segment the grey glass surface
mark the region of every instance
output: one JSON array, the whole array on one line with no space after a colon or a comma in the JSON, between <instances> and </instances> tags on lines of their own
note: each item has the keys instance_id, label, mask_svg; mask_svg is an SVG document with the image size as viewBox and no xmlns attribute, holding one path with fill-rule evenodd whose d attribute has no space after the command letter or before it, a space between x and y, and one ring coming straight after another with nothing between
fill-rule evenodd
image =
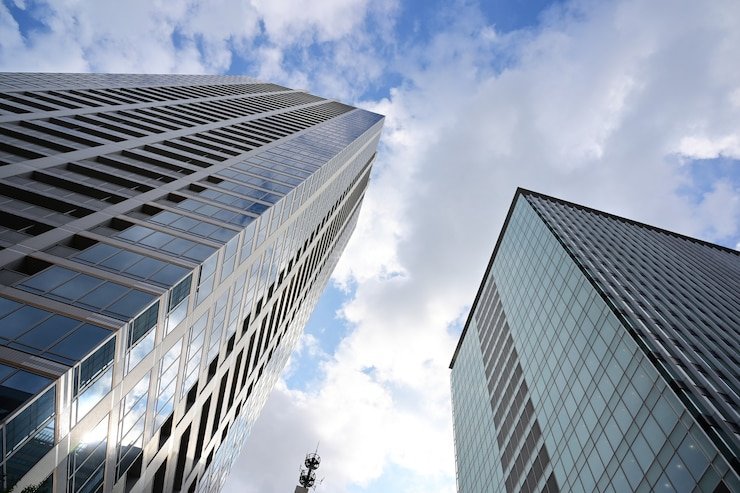
<instances>
[{"instance_id":1,"label":"grey glass surface","mask_svg":"<svg viewBox=\"0 0 740 493\"><path fill-rule=\"evenodd\" d=\"M13 454L8 456L5 461L5 478L6 484L14 484L22 477L47 453L53 448L55 440L54 434L55 418L51 417L44 426L29 439L17 450Z\"/></svg>"},{"instance_id":2,"label":"grey glass surface","mask_svg":"<svg viewBox=\"0 0 740 493\"><path fill-rule=\"evenodd\" d=\"M107 416L88 433L88 437L79 444L70 455L69 462L69 487L68 491L76 493L81 492L97 492L102 487L104 478L109 417Z\"/></svg>"},{"instance_id":3,"label":"grey glass surface","mask_svg":"<svg viewBox=\"0 0 740 493\"><path fill-rule=\"evenodd\" d=\"M117 234L116 238L149 248L166 252L178 256L182 256L195 261L201 262L210 256L215 250L214 248L197 242L154 230L141 225L134 225Z\"/></svg>"},{"instance_id":4,"label":"grey glass surface","mask_svg":"<svg viewBox=\"0 0 740 493\"><path fill-rule=\"evenodd\" d=\"M7 451L11 452L17 447L26 439L32 435L51 417L55 414L55 389L51 388L40 396L29 406L10 420L8 422L5 427L5 438ZM30 391L35 392L40 389L34 389L32 385L26 388ZM30 383L27 379L24 383Z\"/></svg>"},{"instance_id":5,"label":"grey glass surface","mask_svg":"<svg viewBox=\"0 0 740 493\"><path fill-rule=\"evenodd\" d=\"M110 331L97 326L37 308L25 305L0 297L0 302L4 316L0 316L0 343L33 354L42 356L67 365L72 365L110 334Z\"/></svg>"},{"instance_id":6,"label":"grey glass surface","mask_svg":"<svg viewBox=\"0 0 740 493\"><path fill-rule=\"evenodd\" d=\"M519 195L497 249L490 271L453 364L452 383L459 492L488 491L503 487L503 477L485 471L494 470L502 442L493 441L493 451L473 435L489 428L501 436L516 436L512 423L495 426L496 416L471 394L471 384L485 378L486 362L495 360L497 351L489 352L486 338L478 341L482 328L474 326L476 320L492 324L487 296L494 291L498 293L512 339L510 354L516 353L542 434L542 442L549 452L557 486L564 491L712 491L716 488L740 489L737 475L617 315L553 234L524 196ZM492 398L489 409L498 410L500 401L515 410L514 399L493 379L483 392Z\"/></svg>"},{"instance_id":7,"label":"grey glass surface","mask_svg":"<svg viewBox=\"0 0 740 493\"><path fill-rule=\"evenodd\" d=\"M740 364L735 351L727 351L740 343L740 306L737 301L737 294L740 290L740 253L637 223L618 219L593 210L533 195L528 200L623 319L630 332L648 352L662 374L678 391L680 397L707 431L729 461L736 460L740 452L740 419L736 410L740 407L740 379L736 370Z\"/></svg>"},{"instance_id":8,"label":"grey glass surface","mask_svg":"<svg viewBox=\"0 0 740 493\"><path fill-rule=\"evenodd\" d=\"M148 303L155 299L152 295L111 282L54 265L36 274L21 282L18 287L45 296L124 320L128 320L132 318Z\"/></svg>"},{"instance_id":9,"label":"grey glass surface","mask_svg":"<svg viewBox=\"0 0 740 493\"><path fill-rule=\"evenodd\" d=\"M183 278L190 270L166 262L115 247L103 243L99 243L80 252L72 258L86 264L92 265L139 280L151 282L166 287L171 287L177 281Z\"/></svg>"},{"instance_id":10,"label":"grey glass surface","mask_svg":"<svg viewBox=\"0 0 740 493\"><path fill-rule=\"evenodd\" d=\"M49 379L26 371L17 369L6 365L0 365L0 420L4 421L6 417L18 409L40 391L53 382Z\"/></svg>"}]
</instances>

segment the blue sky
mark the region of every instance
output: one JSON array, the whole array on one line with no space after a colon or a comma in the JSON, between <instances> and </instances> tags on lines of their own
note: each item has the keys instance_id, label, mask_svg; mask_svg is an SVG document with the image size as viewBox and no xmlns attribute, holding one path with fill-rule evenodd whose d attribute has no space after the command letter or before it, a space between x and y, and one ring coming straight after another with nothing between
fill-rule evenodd
<instances>
[{"instance_id":1,"label":"blue sky","mask_svg":"<svg viewBox=\"0 0 740 493\"><path fill-rule=\"evenodd\" d=\"M517 185L735 248L740 244L740 65L740 9L736 1L651 0L473 1L327 0L311 3L284 0L54 1L3 0L0 4L0 66L1 70L243 73L354 104L386 115L383 136L357 228L284 376L268 402L224 491L269 493L292 491L303 454L321 443L323 492L454 492L454 460L447 364Z\"/></svg>"}]
</instances>

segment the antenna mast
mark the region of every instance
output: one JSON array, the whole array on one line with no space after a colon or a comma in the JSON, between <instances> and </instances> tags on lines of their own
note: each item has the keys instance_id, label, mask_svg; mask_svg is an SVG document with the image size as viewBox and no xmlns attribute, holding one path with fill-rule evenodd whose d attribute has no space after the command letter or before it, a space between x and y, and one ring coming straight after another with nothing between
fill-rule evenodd
<instances>
[{"instance_id":1,"label":"antenna mast","mask_svg":"<svg viewBox=\"0 0 740 493\"><path fill-rule=\"evenodd\" d=\"M317 452L318 448L318 444L317 447L316 452L307 454L304 461L305 469L301 466L299 476L299 486L296 487L295 493L308 493L309 489L314 487L316 480L316 474L315 472L319 467L321 459Z\"/></svg>"}]
</instances>

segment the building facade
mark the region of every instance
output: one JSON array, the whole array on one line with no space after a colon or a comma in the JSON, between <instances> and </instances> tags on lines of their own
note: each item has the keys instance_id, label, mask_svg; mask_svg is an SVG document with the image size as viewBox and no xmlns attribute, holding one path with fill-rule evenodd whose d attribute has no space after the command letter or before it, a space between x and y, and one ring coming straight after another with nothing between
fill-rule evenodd
<instances>
[{"instance_id":1,"label":"building facade","mask_svg":"<svg viewBox=\"0 0 740 493\"><path fill-rule=\"evenodd\" d=\"M453 358L451 377L458 492L470 492L643 491L714 492L740 491L738 475L739 427L740 259L739 252L539 194L518 189Z\"/></svg>"},{"instance_id":2,"label":"building facade","mask_svg":"<svg viewBox=\"0 0 740 493\"><path fill-rule=\"evenodd\" d=\"M44 74L0 74L0 455L1 489L41 484L43 491L67 492L128 491L218 491L288 357L355 226L382 127L383 116L305 93L244 77L168 75Z\"/></svg>"}]
</instances>

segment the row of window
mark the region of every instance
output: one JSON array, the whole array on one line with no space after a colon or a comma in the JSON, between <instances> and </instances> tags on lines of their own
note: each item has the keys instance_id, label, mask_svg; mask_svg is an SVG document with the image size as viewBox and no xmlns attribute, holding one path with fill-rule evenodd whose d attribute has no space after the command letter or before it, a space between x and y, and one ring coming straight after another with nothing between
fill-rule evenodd
<instances>
[{"instance_id":1,"label":"row of window","mask_svg":"<svg viewBox=\"0 0 740 493\"><path fill-rule=\"evenodd\" d=\"M0 92L0 114L21 114L42 111L47 112L70 109L91 108L114 105L125 105L197 98L208 98L267 92L283 91L287 89L274 84L257 83L243 84L225 85L153 86L102 88L14 92ZM1 81L4 86L9 83L7 75Z\"/></svg>"},{"instance_id":2,"label":"row of window","mask_svg":"<svg viewBox=\"0 0 740 493\"><path fill-rule=\"evenodd\" d=\"M313 281L321 270L321 266L329 257L329 248L335 236L342 230L341 225L348 221L348 215L357 203L366 183L362 182L348 199L344 201L345 205L310 252L304 251L316 234L326 223L328 218L332 215L351 187L341 196L313 232L288 266L284 273L279 274L277 283L269 286L266 305L272 293L277 291L284 278L288 278L295 262L302 258L307 257L302 266L280 298L275 300L270 312L265 314L259 329L253 332L247 345L246 359L241 380L242 390L246 386L250 374L260 366L258 377L262 374L262 370L271 359L292 318L289 314L295 306L301 306L299 293L306 293L311 289ZM231 390L228 400L228 408L234 399L238 370L234 369ZM259 262L255 262L251 271L253 280L247 284L251 287L255 285L256 273L263 269L259 269ZM216 404L224 399L226 386L224 381ZM264 301L260 300L256 306L255 319L259 316ZM195 338L204 328L193 328L190 338ZM262 264L267 267L270 263L265 260L270 257L269 253L264 256ZM242 352L236 359L236 366L240 366L242 361ZM242 337L246 332L248 325L245 321L241 334ZM278 328L283 326L284 321L288 321L282 332L278 333ZM204 481L217 481L215 472L213 477ZM218 418L218 414L214 414L214 423ZM244 307L250 307L251 303L247 302ZM218 425L213 424L214 432ZM194 352L201 351L199 346ZM246 395L251 393L251 386ZM267 279L276 278L272 276Z\"/></svg>"},{"instance_id":3,"label":"row of window","mask_svg":"<svg viewBox=\"0 0 740 493\"><path fill-rule=\"evenodd\" d=\"M0 344L68 365L73 364L111 334L109 330L35 307L0 297Z\"/></svg>"},{"instance_id":4,"label":"row of window","mask_svg":"<svg viewBox=\"0 0 740 493\"><path fill-rule=\"evenodd\" d=\"M617 491L655 488L661 473L666 478L658 484L693 486L700 477L684 481L678 480L680 473L668 466L672 456L661 448L665 443L664 432L684 438L687 432L672 412L666 412L666 400L673 402L677 409L683 407L666 387L612 313L539 218L524 202L520 201L509 225L494 265L497 280L507 299L507 316L517 331L517 347L521 352L528 378L534 375L531 392L541 421L545 426L543 433L563 488L604 491L610 484ZM704 468L710 462L704 457Z\"/></svg>"},{"instance_id":5,"label":"row of window","mask_svg":"<svg viewBox=\"0 0 740 493\"><path fill-rule=\"evenodd\" d=\"M548 463L548 457L543 444L545 463L538 462L536 445L540 434L533 435L533 429L540 430L536 419L532 419L534 414L532 404L527 393L527 388L518 359L517 352L513 345L502 303L494 279L490 278L479 308L474 315L480 322L478 333L481 345L481 354L493 354L492 358L484 360L491 399L491 405L499 449L503 452L500 456L502 468L506 475L504 482L508 492L514 491L522 475L529 469L529 474L522 485L522 490L531 491L541 478ZM515 460L514 454L527 430L530 430ZM498 383L493 386L498 378Z\"/></svg>"},{"instance_id":6,"label":"row of window","mask_svg":"<svg viewBox=\"0 0 740 493\"><path fill-rule=\"evenodd\" d=\"M593 266L591 276L601 289L612 294L610 298L642 340L657 354L666 353L672 356L673 361L664 361L660 367L666 368L665 377L671 380L681 380L683 384L679 386L705 413L716 415L716 427L708 426L708 432L721 442L728 440L740 444L737 434L740 427L733 410L735 406L724 397L731 394L722 389L735 387L727 378L740 363L735 355L724 350L735 338L725 329L740 322L723 307L731 306L730 280L728 276L733 264L728 261L732 254L658 230L533 196L530 200L537 211L556 227L580 262ZM583 238L580 231L588 231L588 238ZM670 370L677 365L684 371ZM702 325L706 326L704 330L695 331ZM680 341L690 341L690 347ZM685 307L693 307L690 314Z\"/></svg>"}]
</instances>

